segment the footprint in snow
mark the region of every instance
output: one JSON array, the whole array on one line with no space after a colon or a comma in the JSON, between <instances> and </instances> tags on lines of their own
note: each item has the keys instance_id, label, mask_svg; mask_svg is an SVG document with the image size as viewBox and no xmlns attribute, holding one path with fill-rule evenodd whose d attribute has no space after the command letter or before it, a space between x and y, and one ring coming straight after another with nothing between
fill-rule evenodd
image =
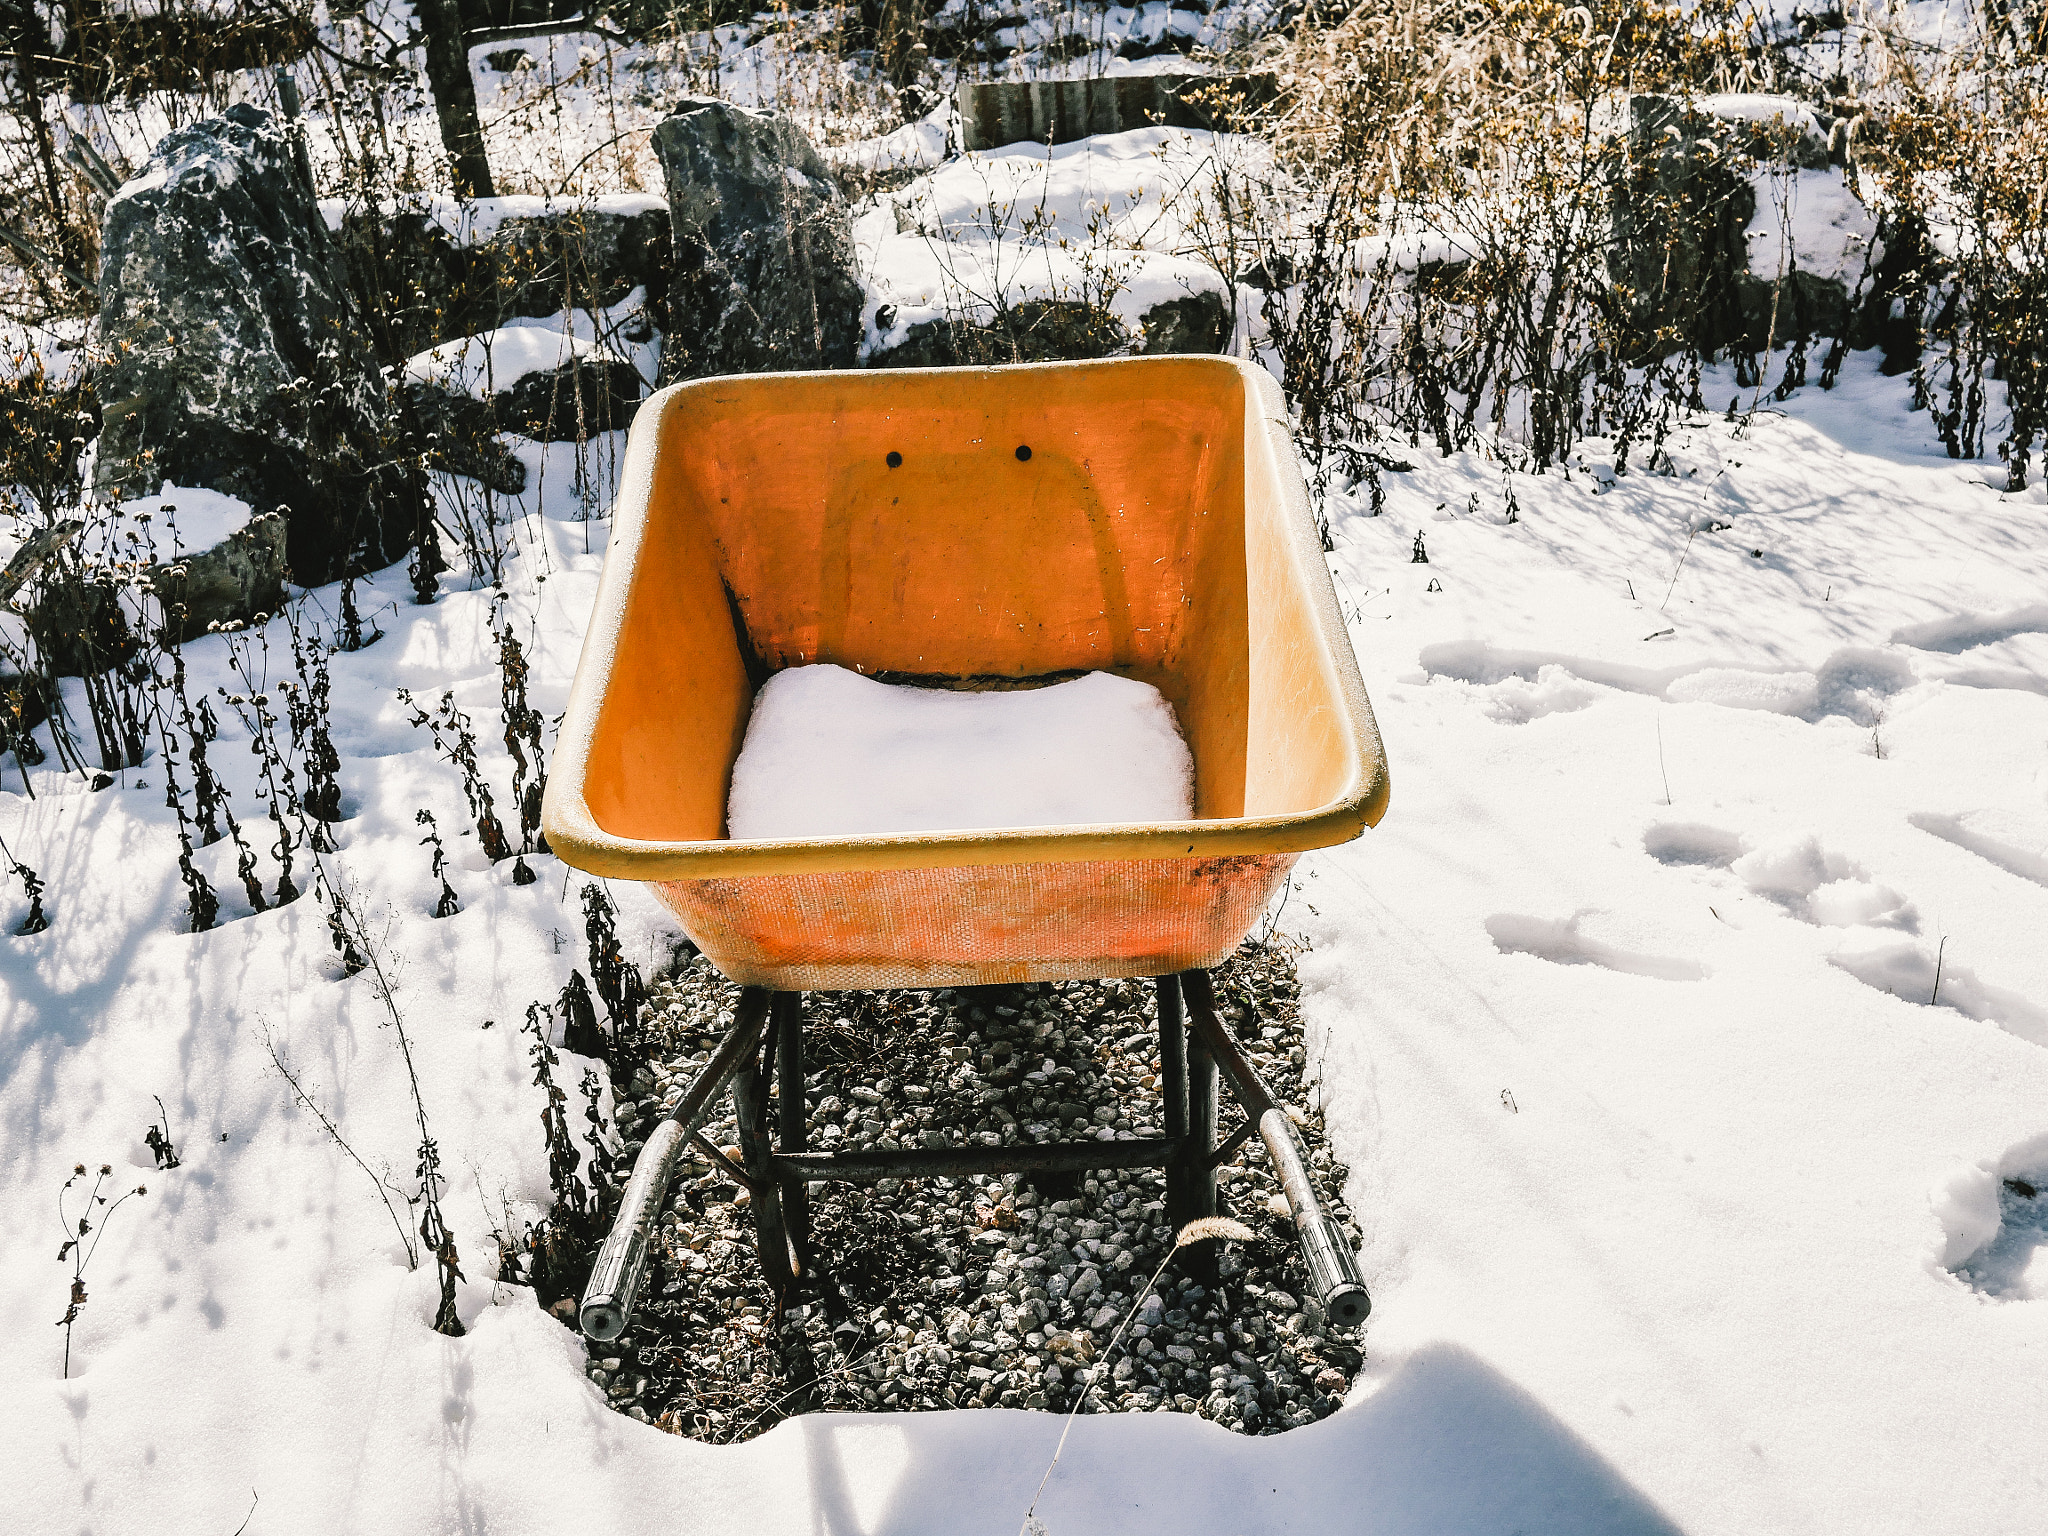
<instances>
[{"instance_id":1,"label":"footprint in snow","mask_svg":"<svg viewBox=\"0 0 2048 1536\"><path fill-rule=\"evenodd\" d=\"M1418 652L1419 682L1439 676L1472 686L1494 720L1519 725L1548 714L1585 708L1609 690L1632 692L1678 704L1707 704L1779 714L1812 722L1836 715L1868 729L1881 722L1889 698L1913 686L1917 679L1908 659L1873 647L1844 647L1833 652L1813 670L1700 665L1656 667L1563 653L1496 646L1483 640L1467 640L1427 645Z\"/></svg>"},{"instance_id":2,"label":"footprint in snow","mask_svg":"<svg viewBox=\"0 0 2048 1536\"><path fill-rule=\"evenodd\" d=\"M1964 613L1900 629L1893 636L1893 643L1920 650L1968 659L1977 652L2048 631L2048 604L2033 604L1994 614ZM1952 685L1991 690L2019 690L2048 695L2048 676L2021 666L1967 664L1933 671L1930 676Z\"/></svg>"},{"instance_id":3,"label":"footprint in snow","mask_svg":"<svg viewBox=\"0 0 2048 1536\"><path fill-rule=\"evenodd\" d=\"M1917 1006L1945 1008L1977 1021L1991 1023L2035 1044L2048 1046L2048 1014L2020 994L1987 984L1947 952L1955 946L1937 946L1934 951L1907 942L1830 956L1831 963L1870 987Z\"/></svg>"},{"instance_id":4,"label":"footprint in snow","mask_svg":"<svg viewBox=\"0 0 2048 1536\"><path fill-rule=\"evenodd\" d=\"M2048 830L2017 816L1999 811L1975 811L1954 815L1923 813L1908 816L1909 824L1965 850L2011 874L2048 888Z\"/></svg>"},{"instance_id":5,"label":"footprint in snow","mask_svg":"<svg viewBox=\"0 0 2048 1536\"><path fill-rule=\"evenodd\" d=\"M2028 634L2048 632L2048 604L2033 604L1994 614L1961 614L1899 629L1892 637L1894 643L1922 650L1954 654L2001 643Z\"/></svg>"},{"instance_id":6,"label":"footprint in snow","mask_svg":"<svg viewBox=\"0 0 2048 1536\"><path fill-rule=\"evenodd\" d=\"M1548 715L1577 711L1597 702L1603 691L1583 681L1561 665L1547 664L1538 668L1533 682L1519 676L1511 677L1482 690L1486 700L1484 707L1489 718L1500 724L1525 724Z\"/></svg>"},{"instance_id":7,"label":"footprint in snow","mask_svg":"<svg viewBox=\"0 0 2048 1536\"><path fill-rule=\"evenodd\" d=\"M1896 890L1871 880L1862 866L1844 856L1826 849L1810 834L1753 847L1737 833L1699 823L1662 823L1649 827L1644 834L1645 852L1665 865L1726 869L1752 893L1769 899L1800 920L1823 927L1870 926L1917 932L1920 924L1916 908Z\"/></svg>"},{"instance_id":8,"label":"footprint in snow","mask_svg":"<svg viewBox=\"0 0 2048 1536\"><path fill-rule=\"evenodd\" d=\"M1583 913L1561 920L1513 914L1497 914L1487 919L1486 928L1501 954L1525 954L1560 965L1592 965L1616 972L1670 981L1698 981L1707 974L1703 966L1692 960L1643 954L1608 945L1578 931Z\"/></svg>"},{"instance_id":9,"label":"footprint in snow","mask_svg":"<svg viewBox=\"0 0 2048 1536\"><path fill-rule=\"evenodd\" d=\"M1726 868L1744 854L1746 844L1738 834L1701 823L1664 823L1651 826L1644 834L1645 851L1653 858L1666 865Z\"/></svg>"},{"instance_id":10,"label":"footprint in snow","mask_svg":"<svg viewBox=\"0 0 2048 1536\"><path fill-rule=\"evenodd\" d=\"M1979 1292L2003 1300L2048 1300L2048 1135L2017 1144L2000 1157L1957 1169L1932 1191L1929 1199L1942 1233L1936 1264Z\"/></svg>"},{"instance_id":11,"label":"footprint in snow","mask_svg":"<svg viewBox=\"0 0 2048 1536\"><path fill-rule=\"evenodd\" d=\"M1909 933L1919 931L1918 911L1895 889L1872 881L1862 867L1844 856L1827 850L1811 835L1778 842L1749 851L1729 864L1730 872L1754 893L1774 900L1795 916L1821 927L1867 926L1896 928Z\"/></svg>"},{"instance_id":12,"label":"footprint in snow","mask_svg":"<svg viewBox=\"0 0 2048 1536\"><path fill-rule=\"evenodd\" d=\"M1739 834L1705 823L1652 824L1644 834L1645 852L1667 866L1725 870L1754 894L1767 898L1798 919L1820 927L1889 929L1919 933L1918 910L1895 889L1872 881L1861 866L1804 835L1753 848ZM1932 951L1915 943L1894 943L1831 955L1829 962L1871 987L1916 1005L1945 1007L1975 1020L1993 1023L2035 1043L2048 1045L2048 1014L2021 995L1987 984L1937 946ZM1912 823L2030 879L2048 884L2048 856L1995 840L1957 817L1915 816Z\"/></svg>"}]
</instances>

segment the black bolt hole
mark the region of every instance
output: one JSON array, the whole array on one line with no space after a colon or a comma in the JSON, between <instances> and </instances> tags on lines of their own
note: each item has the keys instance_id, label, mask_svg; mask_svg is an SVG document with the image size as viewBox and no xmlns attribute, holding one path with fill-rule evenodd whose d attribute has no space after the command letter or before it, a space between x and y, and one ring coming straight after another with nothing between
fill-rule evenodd
<instances>
[{"instance_id":1,"label":"black bolt hole","mask_svg":"<svg viewBox=\"0 0 2048 1536\"><path fill-rule=\"evenodd\" d=\"M1032 456L1032 449L1027 445L1020 445L1016 450L1016 458L1020 461L1028 461Z\"/></svg>"},{"instance_id":2,"label":"black bolt hole","mask_svg":"<svg viewBox=\"0 0 2048 1536\"><path fill-rule=\"evenodd\" d=\"M886 456L886 464L892 469L901 466L903 459L900 452L891 450Z\"/></svg>"}]
</instances>

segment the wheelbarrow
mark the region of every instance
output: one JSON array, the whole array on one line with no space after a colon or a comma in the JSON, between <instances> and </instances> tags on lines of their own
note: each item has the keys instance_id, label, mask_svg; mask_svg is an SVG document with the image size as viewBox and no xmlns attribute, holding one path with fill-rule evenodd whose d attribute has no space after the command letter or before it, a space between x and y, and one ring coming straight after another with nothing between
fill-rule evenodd
<instances>
[{"instance_id":1,"label":"wheelbarrow","mask_svg":"<svg viewBox=\"0 0 2048 1536\"><path fill-rule=\"evenodd\" d=\"M1216 1171L1255 1130L1275 1163L1316 1295L1333 1324L1357 1324L1371 1306L1352 1252L1311 1187L1295 1128L1217 1015L1208 974L1248 934L1302 851L1347 841L1383 815L1389 788L1381 742L1339 614L1275 383L1261 370L1224 357L1162 357L1004 367L723 377L675 385L644 404L634 422L604 570L547 790L543 826L557 855L592 874L648 882L707 959L744 989L731 1026L709 1061L644 1143L582 1300L580 1325L594 1340L616 1339L629 1321L674 1167L693 1142L749 1188L764 1273L784 1293L809 1264L805 1193L812 1182L1143 1167L1163 1169L1174 1224L1216 1212ZM777 670L832 662L878 679L957 688L1019 687L1099 669L1152 684L1173 706L1194 761L1193 820L776 840L727 837L727 793L756 690ZM1164 1136L981 1147L812 1151L806 1136L803 991L942 987L1108 977L1156 977ZM732 1166L701 1129L730 1088L744 1166ZM1216 1145L1219 1077L1248 1116L1238 1136Z\"/></svg>"}]
</instances>

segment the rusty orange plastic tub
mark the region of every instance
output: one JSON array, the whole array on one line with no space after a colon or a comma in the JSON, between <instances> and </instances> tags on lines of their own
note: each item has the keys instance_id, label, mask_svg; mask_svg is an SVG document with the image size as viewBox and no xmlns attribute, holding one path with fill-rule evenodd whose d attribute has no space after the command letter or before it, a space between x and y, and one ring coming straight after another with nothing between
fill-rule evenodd
<instances>
[{"instance_id":1,"label":"rusty orange plastic tub","mask_svg":"<svg viewBox=\"0 0 2048 1536\"><path fill-rule=\"evenodd\" d=\"M991 368L766 375L687 382L653 396L634 422L613 534L547 793L544 826L556 854L592 874L650 882L696 944L733 981L783 990L934 986L1164 973L1219 963L1248 932L1302 850L1346 841L1383 815L1389 788L1381 742L1340 617L1273 380L1226 357L1164 357ZM1195 819L797 840L739 840L724 835L728 783L758 686L775 670L829 662L882 678L956 687L1016 686L1079 670L1105 670L1154 684L1172 704L1195 761Z\"/></svg>"}]
</instances>

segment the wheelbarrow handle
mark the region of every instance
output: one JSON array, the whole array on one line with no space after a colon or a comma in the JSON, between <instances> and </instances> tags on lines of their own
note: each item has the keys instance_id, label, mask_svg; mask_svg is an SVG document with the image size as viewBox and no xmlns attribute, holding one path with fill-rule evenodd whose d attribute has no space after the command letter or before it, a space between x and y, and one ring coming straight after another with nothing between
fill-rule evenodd
<instances>
[{"instance_id":1,"label":"wheelbarrow handle","mask_svg":"<svg viewBox=\"0 0 2048 1536\"><path fill-rule=\"evenodd\" d=\"M613 1224L594 1265L578 1311L582 1331L593 1340L606 1343L619 1337L629 1323L645 1273L649 1246L679 1156L709 1117L712 1108L735 1074L758 1055L769 1014L771 994L764 988L744 988L732 1027L695 1081L649 1136L637 1158Z\"/></svg>"},{"instance_id":2,"label":"wheelbarrow handle","mask_svg":"<svg viewBox=\"0 0 2048 1536\"><path fill-rule=\"evenodd\" d=\"M1212 981L1206 972L1192 970L1179 975L1190 1028L1202 1039L1226 1076L1267 1149L1295 1225L1311 1286L1330 1321L1346 1328L1363 1322L1372 1307L1353 1249L1316 1194L1292 1117L1276 1101L1255 1067L1244 1056L1217 1014Z\"/></svg>"}]
</instances>

